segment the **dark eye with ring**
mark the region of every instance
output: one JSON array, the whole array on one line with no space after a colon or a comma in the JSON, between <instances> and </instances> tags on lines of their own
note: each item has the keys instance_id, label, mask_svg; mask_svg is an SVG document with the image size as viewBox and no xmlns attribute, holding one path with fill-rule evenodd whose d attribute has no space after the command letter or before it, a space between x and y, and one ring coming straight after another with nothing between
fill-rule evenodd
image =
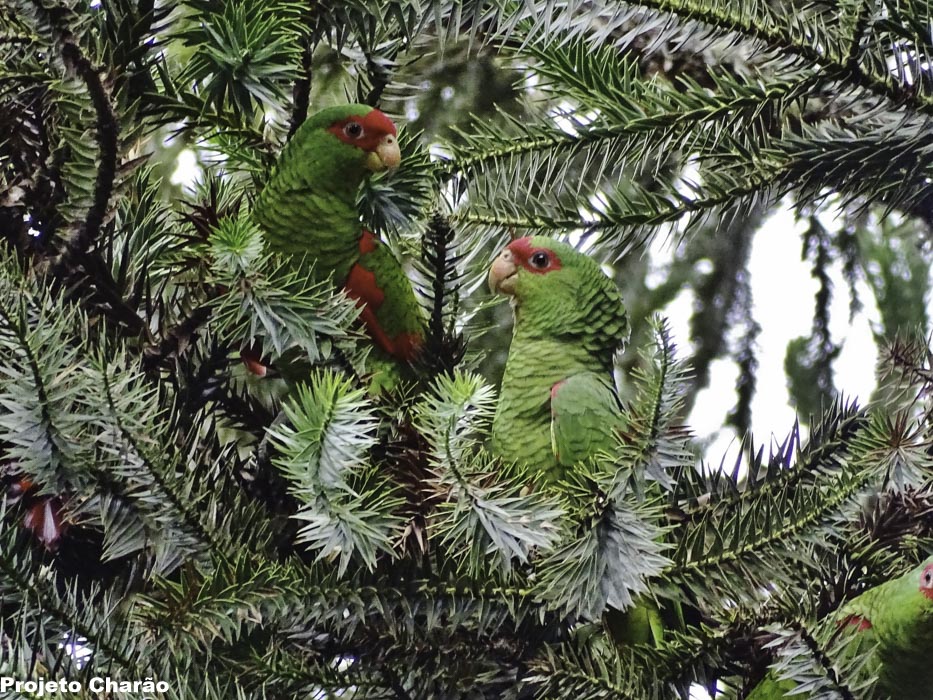
<instances>
[{"instance_id":1,"label":"dark eye with ring","mask_svg":"<svg viewBox=\"0 0 933 700\"><path fill-rule=\"evenodd\" d=\"M548 266L549 262L549 257L545 252L540 251L533 253L530 259L531 264L536 268L542 269Z\"/></svg>"},{"instance_id":2,"label":"dark eye with ring","mask_svg":"<svg viewBox=\"0 0 933 700\"><path fill-rule=\"evenodd\" d=\"M344 133L352 138L358 138L362 135L363 131L363 127L359 123L355 122L350 122L344 126Z\"/></svg>"},{"instance_id":3,"label":"dark eye with ring","mask_svg":"<svg viewBox=\"0 0 933 700\"><path fill-rule=\"evenodd\" d=\"M931 587L933 584L933 571L927 569L923 575L923 584L927 587Z\"/></svg>"}]
</instances>

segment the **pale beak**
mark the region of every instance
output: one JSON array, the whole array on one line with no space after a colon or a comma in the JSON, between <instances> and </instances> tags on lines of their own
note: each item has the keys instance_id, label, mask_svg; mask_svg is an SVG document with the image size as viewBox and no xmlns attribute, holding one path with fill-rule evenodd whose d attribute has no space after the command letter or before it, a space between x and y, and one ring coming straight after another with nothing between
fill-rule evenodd
<instances>
[{"instance_id":1,"label":"pale beak","mask_svg":"<svg viewBox=\"0 0 933 700\"><path fill-rule=\"evenodd\" d=\"M511 250L506 247L500 254L493 263L488 274L488 283L492 293L513 294L515 285L517 281L517 267L515 264Z\"/></svg>"},{"instance_id":2,"label":"pale beak","mask_svg":"<svg viewBox=\"0 0 933 700\"><path fill-rule=\"evenodd\" d=\"M374 172L380 172L396 168L400 163L401 159L401 155L397 139L393 134L386 134L379 143L375 149L368 154L364 165L370 170Z\"/></svg>"}]
</instances>

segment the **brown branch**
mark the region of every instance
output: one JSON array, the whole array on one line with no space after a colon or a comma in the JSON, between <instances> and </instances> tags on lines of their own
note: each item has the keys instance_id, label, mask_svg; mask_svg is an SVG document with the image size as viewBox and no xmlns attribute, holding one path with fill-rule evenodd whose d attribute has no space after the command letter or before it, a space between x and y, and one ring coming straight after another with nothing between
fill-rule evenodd
<instances>
[{"instance_id":1,"label":"brown branch","mask_svg":"<svg viewBox=\"0 0 933 700\"><path fill-rule=\"evenodd\" d=\"M109 317L120 325L128 329L135 335L148 338L150 333L147 323L127 301L122 296L109 268L96 253L80 253L77 257L75 269L65 271L68 276L75 278L81 275L85 276L91 283L102 304L100 304Z\"/></svg>"},{"instance_id":2,"label":"brown branch","mask_svg":"<svg viewBox=\"0 0 933 700\"><path fill-rule=\"evenodd\" d=\"M383 70L370 54L366 55L367 72L372 82L372 86L367 95L361 101L366 104L377 108L383 92L387 86L389 81L389 76L387 71Z\"/></svg>"},{"instance_id":3,"label":"brown branch","mask_svg":"<svg viewBox=\"0 0 933 700\"><path fill-rule=\"evenodd\" d=\"M93 243L97 239L108 213L117 172L119 128L109 94L102 81L99 72L85 55L68 29L62 25L61 17L51 17L57 26L62 42L62 57L67 67L75 72L84 82L96 114L96 133L99 156L93 194L92 203L78 232L66 242L64 248L50 267L56 277L73 281L83 275L88 277L103 302L102 306L115 321L137 335L149 336L148 325L123 297L109 269L99 255L90 253Z\"/></svg>"}]
</instances>

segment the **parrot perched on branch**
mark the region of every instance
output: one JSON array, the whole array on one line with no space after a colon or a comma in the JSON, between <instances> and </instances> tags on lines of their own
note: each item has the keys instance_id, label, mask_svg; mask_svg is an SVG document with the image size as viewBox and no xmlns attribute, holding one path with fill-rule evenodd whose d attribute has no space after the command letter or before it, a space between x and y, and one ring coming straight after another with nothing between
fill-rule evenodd
<instances>
[{"instance_id":1,"label":"parrot perched on branch","mask_svg":"<svg viewBox=\"0 0 933 700\"><path fill-rule=\"evenodd\" d=\"M845 653L868 654L866 669L879 677L874 695L899 700L925 700L933 695L933 567L933 556L904 575L868 590L840 607L838 611L827 619L857 635L851 646L845 647ZM796 692L796 684L791 680L779 680L772 672L747 696L747 700L762 700L805 699L811 696L805 692Z\"/></svg>"},{"instance_id":2,"label":"parrot perched on branch","mask_svg":"<svg viewBox=\"0 0 933 700\"><path fill-rule=\"evenodd\" d=\"M406 364L415 358L423 342L425 322L406 273L388 247L361 224L356 198L363 180L373 173L398 167L401 157L395 125L384 113L367 105L351 104L322 110L306 120L284 148L270 178L256 201L252 216L265 232L270 250L304 260L316 279L330 278L363 308L360 317L377 348L373 356L387 366Z\"/></svg>"},{"instance_id":3,"label":"parrot perched on branch","mask_svg":"<svg viewBox=\"0 0 933 700\"><path fill-rule=\"evenodd\" d=\"M488 278L491 291L512 296L515 324L492 430L492 451L507 460L522 462L536 470L545 483L559 479L565 468L615 444L615 431L623 425L621 406L612 377L614 356L629 332L626 313L620 292L595 261L566 244L544 237L524 237L511 242L492 264Z\"/></svg>"},{"instance_id":4,"label":"parrot perched on branch","mask_svg":"<svg viewBox=\"0 0 933 700\"><path fill-rule=\"evenodd\" d=\"M488 277L491 291L512 296L515 324L492 430L492 452L507 460L528 464L546 484L560 479L566 468L616 444L615 432L625 424L613 377L614 356L628 335L627 315L619 289L594 260L576 251L572 246L546 237L527 237L512 241L493 262ZM660 610L652 602L640 601L625 611L608 608L605 614L606 629L619 644L645 643L662 639L665 624ZM682 625L680 608L676 604L671 611L675 624Z\"/></svg>"}]
</instances>

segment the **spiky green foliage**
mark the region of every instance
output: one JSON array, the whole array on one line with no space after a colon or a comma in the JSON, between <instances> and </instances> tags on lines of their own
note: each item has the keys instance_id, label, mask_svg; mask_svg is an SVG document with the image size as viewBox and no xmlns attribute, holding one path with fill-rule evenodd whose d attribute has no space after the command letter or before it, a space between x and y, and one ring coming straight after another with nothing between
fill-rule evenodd
<instances>
[{"instance_id":1,"label":"spiky green foliage","mask_svg":"<svg viewBox=\"0 0 933 700\"><path fill-rule=\"evenodd\" d=\"M274 259L263 252L263 234L250 219L223 219L209 236L206 257L211 261L209 282L221 291L214 301L214 323L224 340L246 342L259 341L264 355L280 356L296 347L313 363L329 356L333 341L346 340L351 333L350 325L359 312L351 301L332 292L332 285L316 283L283 260Z\"/></svg>"},{"instance_id":2,"label":"spiky green foliage","mask_svg":"<svg viewBox=\"0 0 933 700\"><path fill-rule=\"evenodd\" d=\"M490 558L505 575L511 573L513 559L525 565L535 549L549 549L556 541L556 524L562 513L552 499L540 494L523 494L525 479L495 474L503 468L487 456L475 456L481 452L479 439L488 436L494 410L493 391L477 377L455 373L453 377L440 376L432 389L416 408L416 426L428 442L428 461L435 480L432 486L443 499L431 524L443 545L448 548L458 566L473 576L485 571Z\"/></svg>"},{"instance_id":3,"label":"spiky green foliage","mask_svg":"<svg viewBox=\"0 0 933 700\"><path fill-rule=\"evenodd\" d=\"M768 672L840 697L859 697L874 681L816 624L864 590L900 574L933 551L933 509L925 230L933 218L928 118L932 111L930 8L923 2L659 0L479 3L398 1L165 3L0 1L0 479L0 675L27 678L153 677L170 683L169 697L682 698L698 683L725 697L744 697ZM616 367L626 424L614 445L551 485L534 485L534 464L506 464L488 454L488 426L504 355L504 315L481 290L490 259L511 233L564 236L601 261L622 287L635 334ZM404 393L367 396L367 355L352 302L304 278L265 249L248 213L284 142L311 111L350 100L377 104L401 125L402 169L370 181L360 194L360 216L406 258L430 320L423 354ZM735 359L740 375L730 425L761 430L753 413L761 337L786 320L756 316L749 269L759 228L786 207L806 226L774 233L804 255L818 287L808 322L788 365L801 423L766 451L748 436L735 464L702 461L686 420L717 359ZM840 398L833 300L846 288L851 310L879 308L879 388L872 397ZM606 606L624 608L637 598L684 611L653 646L617 647L601 626ZM685 291L695 310L678 352L670 328L650 319ZM44 504L59 510L62 530L45 541L25 523ZM239 360L242 350L257 351L272 370L260 381ZM778 295L795 282L776 271ZM193 159L196 183L177 165Z\"/></svg>"},{"instance_id":4,"label":"spiky green foliage","mask_svg":"<svg viewBox=\"0 0 933 700\"><path fill-rule=\"evenodd\" d=\"M297 542L319 551L320 559L340 555L339 572L344 573L354 554L370 568L375 568L377 552L392 553L391 540L400 528L395 512L400 500L393 492L393 485L365 463L366 454L375 444L376 418L365 402L363 390L352 388L349 382L328 374L313 376L309 386L299 388L295 401L284 406L289 425L269 431L269 435L280 454L274 461L292 485L291 491L300 504L294 517L304 523L297 536Z\"/></svg>"}]
</instances>

